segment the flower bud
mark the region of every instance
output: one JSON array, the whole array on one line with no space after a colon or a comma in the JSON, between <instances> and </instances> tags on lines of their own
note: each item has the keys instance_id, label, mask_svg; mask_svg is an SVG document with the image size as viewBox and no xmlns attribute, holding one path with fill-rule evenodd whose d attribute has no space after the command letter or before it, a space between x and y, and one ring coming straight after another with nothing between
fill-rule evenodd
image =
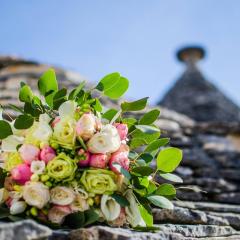
<instances>
[{"instance_id":1,"label":"flower bud","mask_svg":"<svg viewBox=\"0 0 240 240\"><path fill-rule=\"evenodd\" d=\"M54 149L49 146L44 146L41 151L40 154L40 160L43 160L46 164L54 158L56 157L56 153L55 153Z\"/></svg>"},{"instance_id":2,"label":"flower bud","mask_svg":"<svg viewBox=\"0 0 240 240\"><path fill-rule=\"evenodd\" d=\"M95 154L91 155L89 166L90 165L91 167L98 168L106 168L108 161L108 156L105 154Z\"/></svg>"},{"instance_id":3,"label":"flower bud","mask_svg":"<svg viewBox=\"0 0 240 240\"><path fill-rule=\"evenodd\" d=\"M19 153L22 159L23 159L26 164L30 165L32 161L40 159L39 158L40 149L35 146L30 144L23 144L19 149Z\"/></svg>"},{"instance_id":4,"label":"flower bud","mask_svg":"<svg viewBox=\"0 0 240 240\"><path fill-rule=\"evenodd\" d=\"M78 155L81 155L79 156L84 155L85 157L85 159L83 160L81 159L78 163L79 166L82 167L86 167L88 166L90 161L91 155L89 152L86 152L82 149L80 149L78 153Z\"/></svg>"},{"instance_id":5,"label":"flower bud","mask_svg":"<svg viewBox=\"0 0 240 240\"><path fill-rule=\"evenodd\" d=\"M128 126L126 124L120 123L115 123L114 126L116 127L121 140L125 140L127 138L128 130Z\"/></svg>"},{"instance_id":6,"label":"flower bud","mask_svg":"<svg viewBox=\"0 0 240 240\"><path fill-rule=\"evenodd\" d=\"M78 136L82 138L82 139L86 141L86 140L90 139L93 135L96 129L96 123L94 115L90 113L86 113L82 115L82 116L78 121L76 125L76 132Z\"/></svg>"},{"instance_id":7,"label":"flower bud","mask_svg":"<svg viewBox=\"0 0 240 240\"><path fill-rule=\"evenodd\" d=\"M110 169L116 173L120 173L119 172L115 166L114 168L114 163L116 163L120 165L120 166L126 170L128 170L130 162L128 158L129 151L129 147L127 145L123 144L122 144L118 150L114 153L112 154L110 159L109 161L109 165Z\"/></svg>"},{"instance_id":8,"label":"flower bud","mask_svg":"<svg viewBox=\"0 0 240 240\"><path fill-rule=\"evenodd\" d=\"M11 173L12 179L18 183L23 185L24 184L28 181L30 180L32 174L30 168L27 164L21 164L11 170Z\"/></svg>"},{"instance_id":9,"label":"flower bud","mask_svg":"<svg viewBox=\"0 0 240 240\"><path fill-rule=\"evenodd\" d=\"M10 214L12 215L16 215L21 213L24 212L27 206L27 204L23 201L12 201L10 209Z\"/></svg>"}]
</instances>

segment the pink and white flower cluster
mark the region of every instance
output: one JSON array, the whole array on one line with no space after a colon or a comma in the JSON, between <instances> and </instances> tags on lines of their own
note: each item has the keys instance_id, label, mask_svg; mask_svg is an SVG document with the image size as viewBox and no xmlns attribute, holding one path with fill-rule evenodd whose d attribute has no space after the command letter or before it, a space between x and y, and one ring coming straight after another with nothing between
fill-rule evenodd
<instances>
[{"instance_id":1,"label":"pink and white flower cluster","mask_svg":"<svg viewBox=\"0 0 240 240\"><path fill-rule=\"evenodd\" d=\"M70 214L78 211L82 212L92 208L96 209L101 217L110 224L117 226L121 226L126 223L136 226L142 222L141 216L137 207L136 201L131 190L126 188L126 180L116 167L116 163L126 170L130 169L129 150L127 143L128 128L127 125L119 122L113 124L109 123L105 124L91 112L86 112L79 115L80 108L72 101L66 101L59 108L59 115L53 119L46 114L40 115L39 120L34 122L33 126L26 130L12 131L15 133L2 141L2 148L4 159L4 170L8 173L5 179L4 188L0 189L0 204L5 204L9 209L11 214L15 215L23 213L43 221L49 221L53 223L62 224L66 216ZM122 193L130 203L128 207L123 207L110 195L115 192Z\"/></svg>"}]
</instances>

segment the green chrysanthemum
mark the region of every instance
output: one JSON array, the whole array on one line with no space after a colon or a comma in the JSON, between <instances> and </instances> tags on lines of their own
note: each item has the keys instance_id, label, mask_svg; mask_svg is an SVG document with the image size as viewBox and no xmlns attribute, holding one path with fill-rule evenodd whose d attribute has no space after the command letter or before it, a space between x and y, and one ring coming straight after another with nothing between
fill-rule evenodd
<instances>
[{"instance_id":1,"label":"green chrysanthemum","mask_svg":"<svg viewBox=\"0 0 240 240\"><path fill-rule=\"evenodd\" d=\"M112 171L101 169L93 169L89 170L85 170L80 180L83 185L88 192L96 194L109 194L117 190L116 177L115 173L112 172Z\"/></svg>"},{"instance_id":2,"label":"green chrysanthemum","mask_svg":"<svg viewBox=\"0 0 240 240\"><path fill-rule=\"evenodd\" d=\"M77 166L76 162L65 154L63 153L61 153L47 164L47 172L48 176L56 180L57 181L69 181L73 180Z\"/></svg>"}]
</instances>

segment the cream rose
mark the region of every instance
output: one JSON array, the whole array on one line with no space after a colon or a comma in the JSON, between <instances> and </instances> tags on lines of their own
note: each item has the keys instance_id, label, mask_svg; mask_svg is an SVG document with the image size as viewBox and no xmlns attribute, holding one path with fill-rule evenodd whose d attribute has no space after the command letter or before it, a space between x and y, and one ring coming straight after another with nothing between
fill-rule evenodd
<instances>
[{"instance_id":1,"label":"cream rose","mask_svg":"<svg viewBox=\"0 0 240 240\"><path fill-rule=\"evenodd\" d=\"M28 205L37 207L37 208L41 209L49 202L50 198L49 190L47 186L40 182L28 182L23 188L23 198L26 202Z\"/></svg>"},{"instance_id":2,"label":"cream rose","mask_svg":"<svg viewBox=\"0 0 240 240\"><path fill-rule=\"evenodd\" d=\"M121 144L121 142L120 137L116 128L110 124L108 124L104 126L101 131L97 133L89 140L88 145L88 150L92 153L112 153L118 150Z\"/></svg>"},{"instance_id":3,"label":"cream rose","mask_svg":"<svg viewBox=\"0 0 240 240\"><path fill-rule=\"evenodd\" d=\"M121 208L120 206L111 196L107 195L102 195L101 202L101 210L103 214L105 219L108 221L112 221L118 218L120 214L121 210Z\"/></svg>"},{"instance_id":4,"label":"cream rose","mask_svg":"<svg viewBox=\"0 0 240 240\"><path fill-rule=\"evenodd\" d=\"M62 186L58 186L56 187L55 187L50 190L50 194L51 202L57 205L67 205L71 204L74 200L75 198L75 194L73 190L73 189L66 187Z\"/></svg>"},{"instance_id":5,"label":"cream rose","mask_svg":"<svg viewBox=\"0 0 240 240\"><path fill-rule=\"evenodd\" d=\"M81 211L81 212L85 211L89 209L89 205L87 201L87 200L84 195L80 193L76 193L74 201L71 203L70 207L73 212Z\"/></svg>"},{"instance_id":6,"label":"cream rose","mask_svg":"<svg viewBox=\"0 0 240 240\"><path fill-rule=\"evenodd\" d=\"M96 123L95 116L93 114L89 113L84 113L78 121L76 125L76 131L77 135L83 139L85 141L89 139L93 136L96 129Z\"/></svg>"}]
</instances>

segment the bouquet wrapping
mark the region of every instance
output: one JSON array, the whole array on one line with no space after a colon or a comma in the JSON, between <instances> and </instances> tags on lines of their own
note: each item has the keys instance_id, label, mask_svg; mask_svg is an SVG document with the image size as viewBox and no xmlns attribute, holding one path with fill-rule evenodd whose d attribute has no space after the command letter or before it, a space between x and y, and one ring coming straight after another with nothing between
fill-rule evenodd
<instances>
[{"instance_id":1,"label":"bouquet wrapping","mask_svg":"<svg viewBox=\"0 0 240 240\"><path fill-rule=\"evenodd\" d=\"M172 173L179 164L182 158L182 151L176 148L166 146L169 142L169 138L160 138L160 129L153 123L158 119L160 112L157 108L146 113L139 119L129 117L129 112L140 111L146 107L148 97L132 102L123 101L117 109L107 109L102 106L100 100L102 96L109 97L112 101L119 98L127 91L129 81L118 73L113 73L106 76L91 90L86 90L84 81L69 93L66 88L59 89L54 70L50 69L40 77L38 84L39 94L35 95L28 84L21 83L19 94L19 100L23 103L23 107L8 105L20 114L13 120L5 113L0 115L1 162L0 171L0 219L17 220L27 218L31 218L53 227L75 228L97 223L103 223L115 226L130 226L134 228L153 228L152 205L162 208L172 209L173 205L170 200L176 196L176 190L172 184L168 183L159 184L156 180L156 176L171 182L182 182L181 178ZM155 170L150 163L156 160ZM96 92L100 93L97 97L93 97Z\"/></svg>"}]
</instances>

